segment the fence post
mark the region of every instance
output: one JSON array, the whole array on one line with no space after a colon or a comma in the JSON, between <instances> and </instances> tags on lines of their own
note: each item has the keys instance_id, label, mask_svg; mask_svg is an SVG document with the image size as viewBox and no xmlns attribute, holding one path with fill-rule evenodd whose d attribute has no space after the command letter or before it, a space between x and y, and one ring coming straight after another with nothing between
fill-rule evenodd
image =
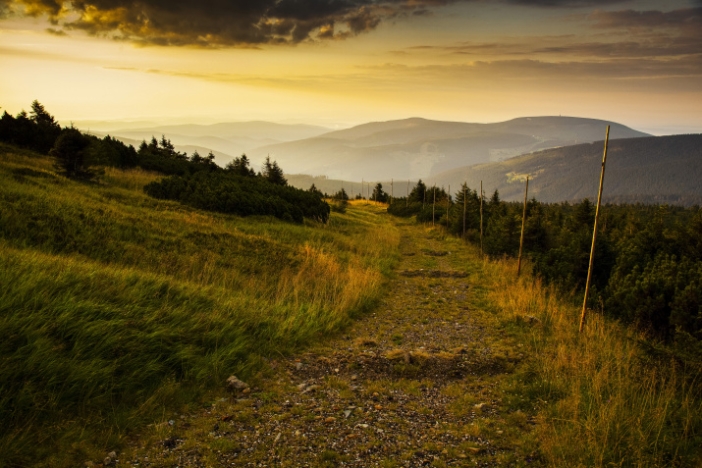
<instances>
[{"instance_id":1,"label":"fence post","mask_svg":"<svg viewBox=\"0 0 702 468\"><path fill-rule=\"evenodd\" d=\"M526 182L526 186L525 190L524 203L522 223L520 239L520 243L518 259L518 267L517 276L519 276L521 271L521 267L523 247L525 227L525 223L527 208L527 198L528 190L529 178L527 175Z\"/></svg>"},{"instance_id":2,"label":"fence post","mask_svg":"<svg viewBox=\"0 0 702 468\"><path fill-rule=\"evenodd\" d=\"M484 254L483 247L483 184L481 179L480 188L480 246L481 258Z\"/></svg>"},{"instance_id":3,"label":"fence post","mask_svg":"<svg viewBox=\"0 0 702 468\"><path fill-rule=\"evenodd\" d=\"M436 185L434 185L433 190L433 196L432 215L432 225L434 228L435 224L435 212L436 192Z\"/></svg>"},{"instance_id":4,"label":"fence post","mask_svg":"<svg viewBox=\"0 0 702 468\"><path fill-rule=\"evenodd\" d=\"M462 232L463 234L463 238L465 238L466 232L466 217L467 203L466 190L467 184L468 183L464 182L463 189L463 199L464 197L463 204L463 228Z\"/></svg>"},{"instance_id":5,"label":"fence post","mask_svg":"<svg viewBox=\"0 0 702 468\"><path fill-rule=\"evenodd\" d=\"M593 265L599 216L605 171L610 126L608 124L606 133L606 137L604 145L604 152L601 167L601 173L599 185L597 205L594 224L591 250L590 255L588 272L581 316L579 332L582 333L586 317L587 307L587 303L590 285Z\"/></svg>"},{"instance_id":6,"label":"fence post","mask_svg":"<svg viewBox=\"0 0 702 468\"><path fill-rule=\"evenodd\" d=\"M450 227L449 223L450 205L450 198L451 194L450 189L450 184L448 185L447 204L447 215L446 213L447 219L447 231L449 231Z\"/></svg>"}]
</instances>

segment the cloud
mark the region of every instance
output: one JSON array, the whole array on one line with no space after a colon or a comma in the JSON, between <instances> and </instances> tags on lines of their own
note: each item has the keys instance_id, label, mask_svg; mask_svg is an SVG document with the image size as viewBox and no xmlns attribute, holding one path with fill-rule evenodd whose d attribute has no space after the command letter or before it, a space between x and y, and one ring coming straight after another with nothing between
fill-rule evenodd
<instances>
[{"instance_id":1,"label":"cloud","mask_svg":"<svg viewBox=\"0 0 702 468\"><path fill-rule=\"evenodd\" d=\"M48 33L57 36L65 36L67 35L65 31L58 29L51 28L47 28L46 31Z\"/></svg>"},{"instance_id":2,"label":"cloud","mask_svg":"<svg viewBox=\"0 0 702 468\"><path fill-rule=\"evenodd\" d=\"M404 53L419 54L425 53L475 57L479 58L488 57L492 60L526 56L550 60L587 59L604 60L618 58L655 58L663 60L688 55L702 55L702 8L687 8L667 12L623 10L619 11L595 11L589 14L569 16L570 20L581 20L580 33L576 35L511 37L491 42L465 42L446 45L418 46L404 49Z\"/></svg>"},{"instance_id":3,"label":"cloud","mask_svg":"<svg viewBox=\"0 0 702 468\"><path fill-rule=\"evenodd\" d=\"M508 0L509 3L528 6L547 7L575 8L582 7L592 7L613 5L629 1L630 0Z\"/></svg>"},{"instance_id":4,"label":"cloud","mask_svg":"<svg viewBox=\"0 0 702 468\"><path fill-rule=\"evenodd\" d=\"M47 16L52 24L67 29L82 30L92 35L101 36L143 44L214 47L245 46L268 44L294 44L311 40L345 39L373 30L386 20L404 16L428 16L437 8L456 3L480 2L485 0L197 0L0 0L0 18L10 12L16 15ZM611 5L626 0L496 0L508 4L538 7L587 7Z\"/></svg>"},{"instance_id":5,"label":"cloud","mask_svg":"<svg viewBox=\"0 0 702 468\"><path fill-rule=\"evenodd\" d=\"M702 8L685 8L666 12L654 10L644 11L627 10L617 11L603 11L599 10L587 16L593 23L594 27L603 29L618 28L634 29L647 28L673 28L702 30Z\"/></svg>"},{"instance_id":6,"label":"cloud","mask_svg":"<svg viewBox=\"0 0 702 468\"><path fill-rule=\"evenodd\" d=\"M12 11L15 15L36 16L46 15L54 25L60 25L65 29L83 30L92 35L101 36L143 44L174 45L189 45L209 47L258 45L263 44L294 44L309 40L342 39L373 30L384 20L414 13L425 14L430 9L465 0L201 0L196 2L187 0L0 0L0 12Z\"/></svg>"}]
</instances>

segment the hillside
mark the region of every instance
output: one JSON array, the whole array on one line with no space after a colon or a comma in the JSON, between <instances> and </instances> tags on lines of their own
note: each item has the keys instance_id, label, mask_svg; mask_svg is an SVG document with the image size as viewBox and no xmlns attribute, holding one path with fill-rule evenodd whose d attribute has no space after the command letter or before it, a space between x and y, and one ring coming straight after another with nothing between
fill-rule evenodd
<instances>
[{"instance_id":1,"label":"hillside","mask_svg":"<svg viewBox=\"0 0 702 468\"><path fill-rule=\"evenodd\" d=\"M325 225L307 221L300 226L265 217L242 218L196 210L179 203L146 197L142 186L163 176L143 171L107 168L96 182L73 181L55 173L52 159L4 145L0 145L0 317L0 467L149 466L395 466L698 466L702 416L696 367L671 366L664 347L658 360L630 328L594 313L583 335L578 333L577 307L525 271L517 281L514 260L489 261L476 247L438 227L389 216L383 207L356 201Z\"/></svg>"},{"instance_id":2,"label":"hillside","mask_svg":"<svg viewBox=\"0 0 702 468\"><path fill-rule=\"evenodd\" d=\"M665 203L687 205L702 204L702 135L677 135L673 136L610 140L603 196L604 202L624 202ZM592 143L551 149L517 157L500 162L458 168L432 176L427 182L456 187L466 181L471 188L479 187L481 179L488 195L497 188L502 198L509 200L518 200L523 197L524 179L530 176L529 195L543 202L575 201L585 198L596 199L603 148L603 140Z\"/></svg>"},{"instance_id":3,"label":"hillside","mask_svg":"<svg viewBox=\"0 0 702 468\"><path fill-rule=\"evenodd\" d=\"M351 319L371 307L379 295L383 276L392 265L398 240L394 229L368 209L348 209L346 214L334 214L327 226L313 222L291 224L268 217L245 218L196 210L179 203L154 199L144 194L143 186L163 176L135 169L125 171L107 167L99 180L89 183L68 179L56 173L51 158L0 144L0 333L0 421L0 466L76 466L108 446L123 446L128 434L178 406L198 406L209 390L233 373L247 379L257 375L266 359L290 352L349 323Z\"/></svg>"},{"instance_id":4,"label":"hillside","mask_svg":"<svg viewBox=\"0 0 702 468\"><path fill-rule=\"evenodd\" d=\"M247 153L255 162L268 155L277 160L292 172L358 181L362 178L366 180L412 179L423 178L462 166L497 161L541 149L595 141L602 138L607 124L612 125L611 139L648 136L619 124L597 120L566 117L526 117L499 123L485 124L434 121L419 118L363 124L349 129L331 132L312 138L256 148Z\"/></svg>"},{"instance_id":5,"label":"hillside","mask_svg":"<svg viewBox=\"0 0 702 468\"><path fill-rule=\"evenodd\" d=\"M122 128L113 129L109 132L91 132L97 135L102 136L109 133L128 144L136 143L135 148L143 139L148 141L154 136L159 139L163 134L173 142L178 151L186 151L190 153L194 150L206 155L211 149L217 157L216 162L222 166L226 165L231 159L257 147L278 143L315 137L329 131L328 128L310 125L296 124L282 124L259 121L243 122L221 123L209 125L195 125L197 124Z\"/></svg>"}]
</instances>

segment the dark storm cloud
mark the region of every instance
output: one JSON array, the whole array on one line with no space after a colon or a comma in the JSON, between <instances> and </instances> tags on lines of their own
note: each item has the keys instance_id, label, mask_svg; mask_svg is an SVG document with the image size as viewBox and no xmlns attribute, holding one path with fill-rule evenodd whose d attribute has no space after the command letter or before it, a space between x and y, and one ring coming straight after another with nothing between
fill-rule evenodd
<instances>
[{"instance_id":1,"label":"dark storm cloud","mask_svg":"<svg viewBox=\"0 0 702 468\"><path fill-rule=\"evenodd\" d=\"M408 15L417 16L430 15L435 8L459 2L476 2L482 0L199 0L0 0L0 17L10 11L20 15L36 16L47 15L53 24L68 29L82 30L94 35L144 44L217 46L247 46L272 43L293 44L307 40L342 39L373 30L384 20ZM538 7L569 7L602 6L618 3L625 0L495 0L505 3Z\"/></svg>"},{"instance_id":2,"label":"dark storm cloud","mask_svg":"<svg viewBox=\"0 0 702 468\"><path fill-rule=\"evenodd\" d=\"M462 0L199 0L75 0L71 2L60 0L0 0L0 12L9 7L17 14L33 16L47 15L52 22L65 28L83 30L91 34L147 44L221 46L253 45L271 43L297 43L310 39L324 39L345 38L373 30L384 20L454 3Z\"/></svg>"}]
</instances>

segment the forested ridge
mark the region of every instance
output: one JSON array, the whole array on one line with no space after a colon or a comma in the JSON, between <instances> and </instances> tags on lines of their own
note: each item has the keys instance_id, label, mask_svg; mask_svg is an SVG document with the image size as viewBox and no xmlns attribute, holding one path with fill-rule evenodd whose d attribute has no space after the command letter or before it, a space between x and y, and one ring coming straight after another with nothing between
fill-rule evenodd
<instances>
[{"instance_id":1,"label":"forested ridge","mask_svg":"<svg viewBox=\"0 0 702 468\"><path fill-rule=\"evenodd\" d=\"M21 111L15 118L5 111L0 119L0 141L54 157L57 169L70 178L90 180L105 167L113 167L122 169L139 168L169 176L162 180L150 183L145 189L146 193L157 198L174 200L202 209L240 215L266 215L300 223L306 217L326 223L331 208L322 200L322 194L316 191L305 191L289 186L282 170L276 162L267 158L260 173L253 170L246 155L236 158L223 169L214 162L215 156L210 152L206 157L195 152L189 156L176 150L173 144L164 135L159 141L153 136L150 142L143 141L137 150L108 135L101 139L84 133L72 126L62 128L39 101L33 101L31 114Z\"/></svg>"},{"instance_id":2,"label":"forested ridge","mask_svg":"<svg viewBox=\"0 0 702 468\"><path fill-rule=\"evenodd\" d=\"M701 134L689 134L609 140L606 188L603 194L603 201L610 203L641 203L670 204L689 206L702 204L702 141ZM578 202L597 193L598 173L602 156L603 140L598 142L558 147L519 156L502 161L460 168L434 175L430 178L456 187L465 181L472 187L479 186L481 179L486 187L499 189L501 195L505 200L515 201L521 198L523 191L523 180L530 175L530 191L539 201L553 203L564 201Z\"/></svg>"}]
</instances>

